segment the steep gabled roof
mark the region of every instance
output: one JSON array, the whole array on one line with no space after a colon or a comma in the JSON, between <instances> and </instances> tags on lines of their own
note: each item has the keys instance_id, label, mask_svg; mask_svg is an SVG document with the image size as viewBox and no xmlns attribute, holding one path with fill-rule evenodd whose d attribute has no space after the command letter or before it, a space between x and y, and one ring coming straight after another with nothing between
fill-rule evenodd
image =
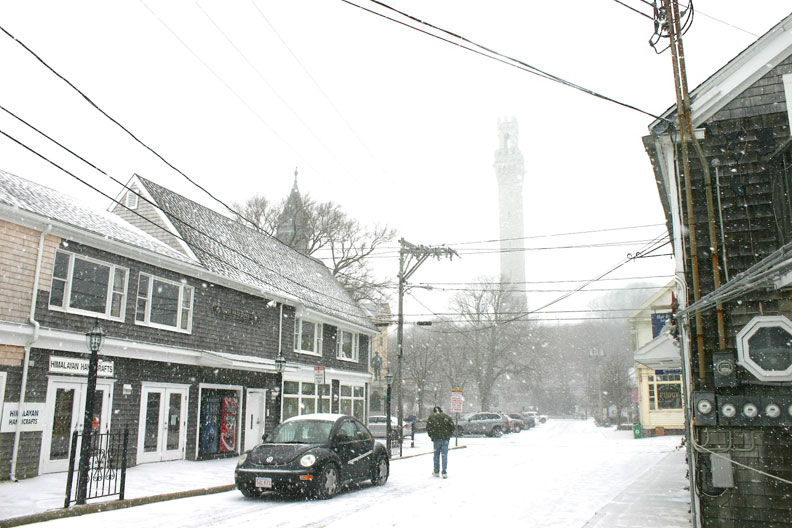
<instances>
[{"instance_id":1,"label":"steep gabled roof","mask_svg":"<svg viewBox=\"0 0 792 528\"><path fill-rule=\"evenodd\" d=\"M350 296L322 263L304 255L259 230L242 224L137 175L139 180L201 262L209 271L276 296L295 299L311 310L376 332L365 313Z\"/></svg>"},{"instance_id":2,"label":"steep gabled roof","mask_svg":"<svg viewBox=\"0 0 792 528\"><path fill-rule=\"evenodd\" d=\"M186 263L197 264L194 260L178 252L141 230L131 225L114 215L94 208L62 193L6 172L0 169L0 203L21 212L28 213L64 227L74 229L73 233L83 232L99 239L118 242Z\"/></svg>"}]
</instances>

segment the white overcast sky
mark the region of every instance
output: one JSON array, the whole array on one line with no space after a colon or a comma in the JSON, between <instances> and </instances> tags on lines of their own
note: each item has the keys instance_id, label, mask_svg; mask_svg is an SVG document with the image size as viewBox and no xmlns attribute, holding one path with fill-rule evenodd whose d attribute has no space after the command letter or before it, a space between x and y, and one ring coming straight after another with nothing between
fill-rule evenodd
<instances>
[{"instance_id":1,"label":"white overcast sky","mask_svg":"<svg viewBox=\"0 0 792 528\"><path fill-rule=\"evenodd\" d=\"M641 141L652 118L459 48L338 0L61 1L5 0L0 3L0 25L168 161L225 203L241 202L255 192L277 202L289 193L297 166L300 190L320 201L333 201L361 222L387 224L412 243L453 246L463 254L459 261L426 261L412 282L464 282L498 274L497 253L469 254L494 245L480 242L498 238L496 187L493 165L498 117L515 117L520 123L519 145L525 158L525 231L527 252L527 282L546 282L541 288L575 286L547 282L591 278L617 264L663 230L663 216L652 171ZM653 22L613 0L432 0L390 0L388 5L582 86L657 115L675 102L669 52L657 55L648 44ZM213 208L221 206L138 144L8 36L0 32L0 105L64 144L113 177L124 182L135 172ZM695 87L792 11L784 0L695 0L696 17L684 40L690 87ZM105 207L110 201L0 134L0 168ZM45 140L0 109L0 129L110 195L121 192L118 184ZM661 257L630 262L612 277L671 276L672 261ZM447 293L416 290L415 295L436 312L446 311ZM398 269L395 246L377 262L380 274L395 277ZM537 249L550 247L628 241L634 244L607 248ZM536 308L562 293L529 293L529 306ZM353 2L407 23L407 19L365 0ZM571 236L544 236L646 225L653 227ZM643 0L622 0L637 10L652 12ZM413 302L405 312L418 318L425 309ZM590 302L593 294L578 294L578 302Z\"/></svg>"}]
</instances>

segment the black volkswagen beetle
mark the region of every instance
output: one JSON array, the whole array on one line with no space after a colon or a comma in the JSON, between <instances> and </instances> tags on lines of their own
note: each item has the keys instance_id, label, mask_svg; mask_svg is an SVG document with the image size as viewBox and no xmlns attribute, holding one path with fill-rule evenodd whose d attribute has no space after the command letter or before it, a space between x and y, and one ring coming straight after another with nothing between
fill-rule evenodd
<instances>
[{"instance_id":1,"label":"black volkswagen beetle","mask_svg":"<svg viewBox=\"0 0 792 528\"><path fill-rule=\"evenodd\" d=\"M359 421L351 416L335 414L309 414L289 418L264 437L262 443L240 457L235 470L235 485L246 497L257 496L267 491L304 493L322 499L327 499L335 495L344 485L369 480L375 485L382 485L387 481L389 474L389 455L384 445L375 441L368 429Z\"/></svg>"}]
</instances>

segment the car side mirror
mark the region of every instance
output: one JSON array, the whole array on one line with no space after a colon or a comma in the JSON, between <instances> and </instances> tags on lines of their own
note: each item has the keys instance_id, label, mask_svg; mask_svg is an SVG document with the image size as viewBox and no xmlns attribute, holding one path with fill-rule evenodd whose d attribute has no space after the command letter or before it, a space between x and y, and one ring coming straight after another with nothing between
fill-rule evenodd
<instances>
[{"instance_id":1,"label":"car side mirror","mask_svg":"<svg viewBox=\"0 0 792 528\"><path fill-rule=\"evenodd\" d=\"M270 436L267 432L266 434L262 435L261 439L263 443L264 442L267 442Z\"/></svg>"}]
</instances>

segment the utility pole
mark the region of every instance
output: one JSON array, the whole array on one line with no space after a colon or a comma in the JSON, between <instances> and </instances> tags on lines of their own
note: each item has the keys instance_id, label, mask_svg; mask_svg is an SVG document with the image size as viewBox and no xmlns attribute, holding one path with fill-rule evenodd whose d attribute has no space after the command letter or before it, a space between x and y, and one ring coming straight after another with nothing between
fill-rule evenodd
<instances>
[{"instance_id":1,"label":"utility pole","mask_svg":"<svg viewBox=\"0 0 792 528\"><path fill-rule=\"evenodd\" d=\"M442 246L426 246L412 244L403 239L398 240L400 244L399 261L398 288L397 342L397 365L396 369L398 430L401 436L403 425L403 391L402 368L403 342L403 328L404 324L403 303L406 281L430 256L439 259L444 256L451 259L455 256L459 257L458 253L453 249ZM400 457L401 455L401 441L400 443Z\"/></svg>"}]
</instances>

